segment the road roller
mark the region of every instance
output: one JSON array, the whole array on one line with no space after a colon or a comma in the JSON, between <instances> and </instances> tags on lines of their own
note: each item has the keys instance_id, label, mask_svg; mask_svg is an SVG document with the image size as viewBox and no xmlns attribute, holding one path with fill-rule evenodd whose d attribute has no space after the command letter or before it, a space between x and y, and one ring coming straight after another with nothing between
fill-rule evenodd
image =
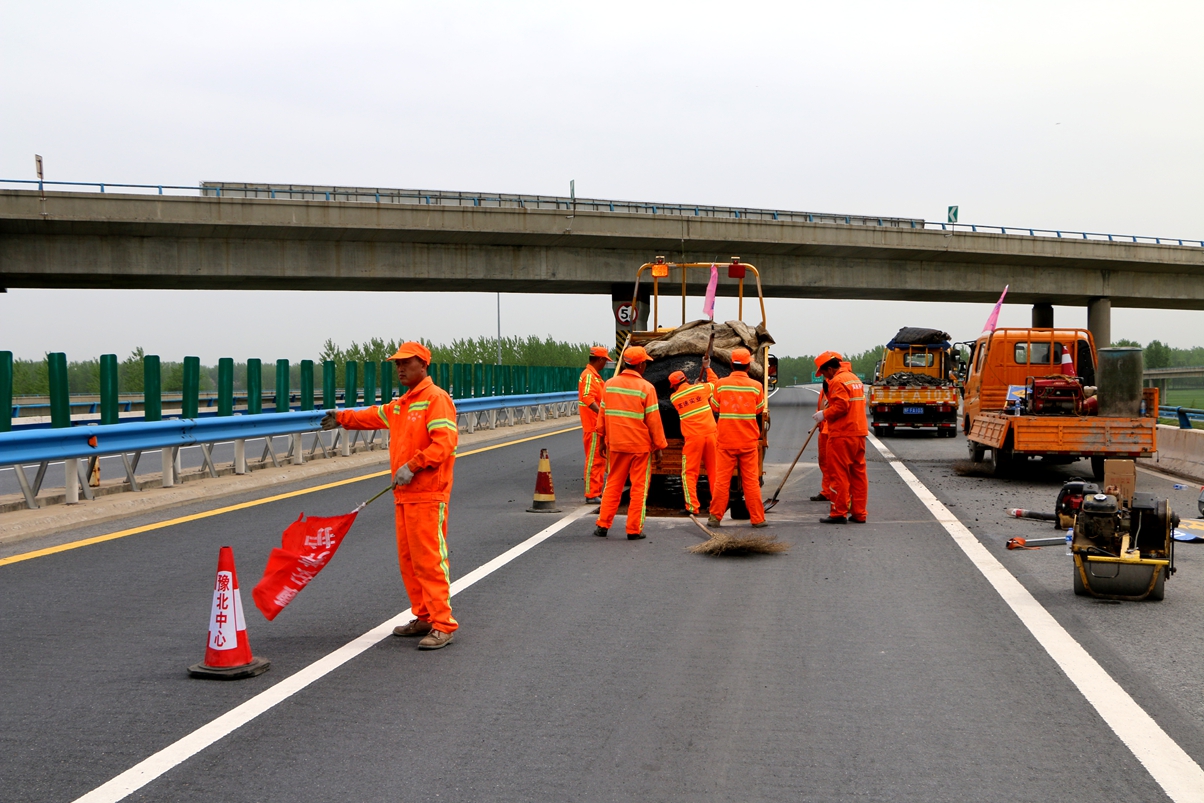
<instances>
[{"instance_id":1,"label":"road roller","mask_svg":"<svg viewBox=\"0 0 1204 803\"><path fill-rule=\"evenodd\" d=\"M1163 600L1165 591L1165 581L1175 573L1173 532L1180 518L1172 512L1169 500L1160 500L1150 493L1133 493L1127 503L1113 493L1100 492L1094 487L1088 487L1089 492L1083 495L1074 519L1071 547L1074 563L1073 587L1075 594L1115 600Z\"/></svg>"}]
</instances>

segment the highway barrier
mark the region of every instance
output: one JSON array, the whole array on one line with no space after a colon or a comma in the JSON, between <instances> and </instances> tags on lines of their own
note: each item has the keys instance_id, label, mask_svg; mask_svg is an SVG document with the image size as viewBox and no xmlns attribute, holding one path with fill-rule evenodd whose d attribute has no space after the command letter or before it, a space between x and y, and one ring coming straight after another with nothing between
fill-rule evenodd
<instances>
[{"instance_id":1,"label":"highway barrier","mask_svg":"<svg viewBox=\"0 0 1204 803\"><path fill-rule=\"evenodd\" d=\"M50 462L62 460L65 465L66 503L77 502L81 491L87 500L94 498L87 479L96 460L105 455L120 455L126 476L118 490L141 491L135 472L143 452L159 450L163 459L162 486L169 487L182 480L179 453L182 446L199 445L202 455L201 476L219 476L211 454L216 443L234 442L233 474L246 474L248 469L244 443L249 439L265 438L265 448L259 464L281 465L270 438L289 435L288 452L281 458L299 466L307 459L326 458L387 446L387 431L335 430L328 445L320 428L323 410L237 415L44 428L0 433L0 465L13 465L27 508L37 509L40 489ZM574 415L577 411L577 393L567 392L467 399L456 402L458 427L469 431ZM304 452L302 435L313 432L311 447ZM26 465L38 467L32 483L25 472Z\"/></svg>"},{"instance_id":2,"label":"highway barrier","mask_svg":"<svg viewBox=\"0 0 1204 803\"><path fill-rule=\"evenodd\" d=\"M1204 422L1204 410L1191 408L1177 407L1159 406L1159 419L1177 419L1179 428L1184 429L1193 429L1192 421L1197 421Z\"/></svg>"},{"instance_id":3,"label":"highway barrier","mask_svg":"<svg viewBox=\"0 0 1204 803\"><path fill-rule=\"evenodd\" d=\"M1172 473L1204 482L1204 430L1163 425L1159 425L1157 436L1158 450L1155 457L1155 466Z\"/></svg>"}]
</instances>

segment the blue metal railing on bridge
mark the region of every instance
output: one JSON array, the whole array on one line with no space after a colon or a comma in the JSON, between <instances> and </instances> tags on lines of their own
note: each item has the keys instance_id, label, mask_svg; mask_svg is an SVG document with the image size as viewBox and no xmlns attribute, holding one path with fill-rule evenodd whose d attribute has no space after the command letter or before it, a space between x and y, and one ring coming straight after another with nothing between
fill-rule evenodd
<instances>
[{"instance_id":1,"label":"blue metal railing on bridge","mask_svg":"<svg viewBox=\"0 0 1204 803\"><path fill-rule=\"evenodd\" d=\"M1159 406L1159 418L1166 418L1177 419L1180 429L1190 429L1194 428L1191 422L1196 421L1204 422L1204 409L1200 409L1180 407Z\"/></svg>"},{"instance_id":2,"label":"blue metal railing on bridge","mask_svg":"<svg viewBox=\"0 0 1204 803\"><path fill-rule=\"evenodd\" d=\"M103 193L114 188L164 194L198 194L218 198L244 198L330 202L413 204L447 206L477 206L705 217L715 217L763 221L798 222L923 229L970 233L1191 247L1204 247L1204 240L1196 239L1078 231L1017 226L930 222L922 219L805 212L761 208L624 201L556 196L396 189L213 182L203 182L198 186L0 179L0 184L36 187L44 193L48 186L96 188Z\"/></svg>"}]
</instances>

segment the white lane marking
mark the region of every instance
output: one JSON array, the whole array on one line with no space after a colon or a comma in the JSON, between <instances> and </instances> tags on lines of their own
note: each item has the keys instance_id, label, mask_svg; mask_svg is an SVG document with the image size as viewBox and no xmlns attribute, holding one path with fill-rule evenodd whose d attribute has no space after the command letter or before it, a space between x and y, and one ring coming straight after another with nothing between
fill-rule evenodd
<instances>
[{"instance_id":1,"label":"white lane marking","mask_svg":"<svg viewBox=\"0 0 1204 803\"><path fill-rule=\"evenodd\" d=\"M391 635L394 627L408 622L412 616L411 609L407 609L290 676L151 756L97 788L77 799L74 803L114 803L124 798L326 675ZM450 593L454 596L533 548L592 510L596 506L582 506L562 517L553 524L450 584Z\"/></svg>"},{"instance_id":2,"label":"white lane marking","mask_svg":"<svg viewBox=\"0 0 1204 803\"><path fill-rule=\"evenodd\" d=\"M1072 682L1172 800L1178 803L1204 803L1204 771L1132 698L1023 586L929 490L920 480L873 435L868 435L870 441L938 521Z\"/></svg>"}]
</instances>

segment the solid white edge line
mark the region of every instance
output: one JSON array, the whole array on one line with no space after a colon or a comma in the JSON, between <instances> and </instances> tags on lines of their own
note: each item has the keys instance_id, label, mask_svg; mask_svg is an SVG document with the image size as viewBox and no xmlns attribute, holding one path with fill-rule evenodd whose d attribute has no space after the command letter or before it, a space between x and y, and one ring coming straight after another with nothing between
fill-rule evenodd
<instances>
[{"instance_id":1,"label":"solid white edge line","mask_svg":"<svg viewBox=\"0 0 1204 803\"><path fill-rule=\"evenodd\" d=\"M194 731L76 800L75 803L116 803L295 694L388 637L395 626L407 623L412 615L411 609L407 609ZM541 531L451 583L450 592L453 597L551 537L595 508L587 505L575 509Z\"/></svg>"},{"instance_id":2,"label":"solid white edge line","mask_svg":"<svg viewBox=\"0 0 1204 803\"><path fill-rule=\"evenodd\" d=\"M1028 591L929 490L919 479L873 435L867 435L869 440L943 527L1071 681L1175 803L1204 803L1204 771L1056 620Z\"/></svg>"}]
</instances>

